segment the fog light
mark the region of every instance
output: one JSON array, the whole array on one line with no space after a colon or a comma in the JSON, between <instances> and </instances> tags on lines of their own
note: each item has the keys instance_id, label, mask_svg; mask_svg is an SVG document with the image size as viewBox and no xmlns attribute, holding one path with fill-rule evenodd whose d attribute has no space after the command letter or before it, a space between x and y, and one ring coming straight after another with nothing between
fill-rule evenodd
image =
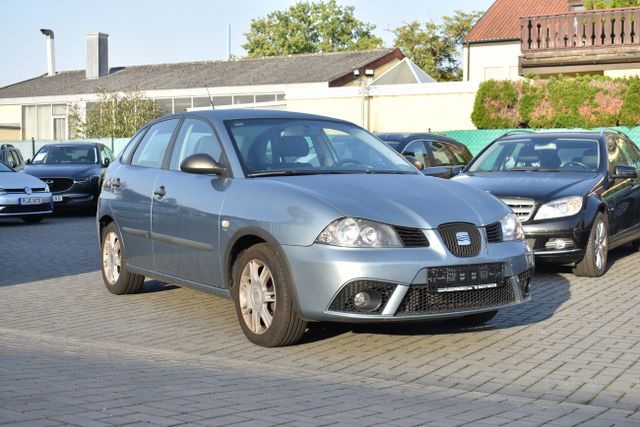
<instances>
[{"instance_id":1,"label":"fog light","mask_svg":"<svg viewBox=\"0 0 640 427\"><path fill-rule=\"evenodd\" d=\"M381 295L377 292L373 291L367 292L360 292L355 295L353 301L355 307L360 310L365 311L373 311L377 310L380 306L382 301Z\"/></svg>"},{"instance_id":2,"label":"fog light","mask_svg":"<svg viewBox=\"0 0 640 427\"><path fill-rule=\"evenodd\" d=\"M561 250L569 247L573 247L575 245L572 239L552 238L554 239L549 239L545 246L548 249L556 249Z\"/></svg>"}]
</instances>

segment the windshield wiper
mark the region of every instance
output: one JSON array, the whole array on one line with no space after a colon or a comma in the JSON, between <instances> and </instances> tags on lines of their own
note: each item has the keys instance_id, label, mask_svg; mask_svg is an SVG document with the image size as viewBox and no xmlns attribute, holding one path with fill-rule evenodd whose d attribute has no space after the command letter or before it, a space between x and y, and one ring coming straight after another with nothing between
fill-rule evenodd
<instances>
[{"instance_id":1,"label":"windshield wiper","mask_svg":"<svg viewBox=\"0 0 640 427\"><path fill-rule=\"evenodd\" d=\"M535 172L559 172L560 170L561 169L549 168L513 168L511 169L507 169L507 171L516 171Z\"/></svg>"},{"instance_id":2,"label":"windshield wiper","mask_svg":"<svg viewBox=\"0 0 640 427\"><path fill-rule=\"evenodd\" d=\"M365 170L364 173L369 174L415 174L415 172L408 171L404 171L384 170Z\"/></svg>"}]
</instances>

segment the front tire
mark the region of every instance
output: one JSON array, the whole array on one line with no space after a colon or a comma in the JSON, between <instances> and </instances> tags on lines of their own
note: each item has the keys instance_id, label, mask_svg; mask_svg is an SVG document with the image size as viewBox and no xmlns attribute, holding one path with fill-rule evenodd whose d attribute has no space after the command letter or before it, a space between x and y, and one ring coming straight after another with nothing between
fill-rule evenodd
<instances>
[{"instance_id":1,"label":"front tire","mask_svg":"<svg viewBox=\"0 0 640 427\"><path fill-rule=\"evenodd\" d=\"M109 292L117 295L138 293L144 284L144 276L129 271L126 266L126 260L119 232L114 222L112 222L104 228L102 233L101 256L101 269L103 280Z\"/></svg>"},{"instance_id":2,"label":"front tire","mask_svg":"<svg viewBox=\"0 0 640 427\"><path fill-rule=\"evenodd\" d=\"M293 284L278 253L268 243L261 243L248 248L239 255L233 266L233 283L232 294L239 323L246 337L255 344L267 347L273 347L290 345L298 341L303 335L306 329L306 322L302 320L294 304L294 298L291 291Z\"/></svg>"},{"instance_id":3,"label":"front tire","mask_svg":"<svg viewBox=\"0 0 640 427\"><path fill-rule=\"evenodd\" d=\"M607 264L608 252L608 227L606 218L602 213L598 213L594 221L583 259L577 263L573 271L576 276L599 277L605 273Z\"/></svg>"}]
</instances>

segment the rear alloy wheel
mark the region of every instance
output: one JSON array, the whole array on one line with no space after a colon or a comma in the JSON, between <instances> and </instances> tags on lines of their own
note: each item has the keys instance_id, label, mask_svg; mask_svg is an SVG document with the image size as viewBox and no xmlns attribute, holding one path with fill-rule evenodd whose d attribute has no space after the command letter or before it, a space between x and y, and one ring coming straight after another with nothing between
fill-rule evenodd
<instances>
[{"instance_id":1,"label":"rear alloy wheel","mask_svg":"<svg viewBox=\"0 0 640 427\"><path fill-rule=\"evenodd\" d=\"M101 266L102 275L105 285L110 292L117 295L126 294L138 293L144 284L144 276L139 274L129 272L126 266L125 257L119 233L114 223L110 223L103 231L102 235Z\"/></svg>"},{"instance_id":2,"label":"rear alloy wheel","mask_svg":"<svg viewBox=\"0 0 640 427\"><path fill-rule=\"evenodd\" d=\"M233 284L232 295L235 303L237 316L241 327L244 333L251 342L266 347L272 347L289 345L299 341L306 329L306 323L300 317L295 307L290 288L292 284L280 258L270 245L263 243L251 247L240 254L233 267Z\"/></svg>"},{"instance_id":3,"label":"rear alloy wheel","mask_svg":"<svg viewBox=\"0 0 640 427\"><path fill-rule=\"evenodd\" d=\"M577 263L573 271L576 276L599 277L605 273L607 264L608 252L608 228L606 218L602 213L598 213L594 221L583 259Z\"/></svg>"}]
</instances>

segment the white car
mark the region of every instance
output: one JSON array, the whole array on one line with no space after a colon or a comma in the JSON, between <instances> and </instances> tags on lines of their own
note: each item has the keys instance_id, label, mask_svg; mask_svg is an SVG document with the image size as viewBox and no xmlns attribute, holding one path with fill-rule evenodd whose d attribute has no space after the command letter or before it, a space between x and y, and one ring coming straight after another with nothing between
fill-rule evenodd
<instances>
[{"instance_id":1,"label":"white car","mask_svg":"<svg viewBox=\"0 0 640 427\"><path fill-rule=\"evenodd\" d=\"M52 197L48 185L43 181L25 173L17 172L4 164L0 163L0 218L7 217L21 217L26 223L38 223L45 217L53 212L53 206Z\"/></svg>"}]
</instances>

